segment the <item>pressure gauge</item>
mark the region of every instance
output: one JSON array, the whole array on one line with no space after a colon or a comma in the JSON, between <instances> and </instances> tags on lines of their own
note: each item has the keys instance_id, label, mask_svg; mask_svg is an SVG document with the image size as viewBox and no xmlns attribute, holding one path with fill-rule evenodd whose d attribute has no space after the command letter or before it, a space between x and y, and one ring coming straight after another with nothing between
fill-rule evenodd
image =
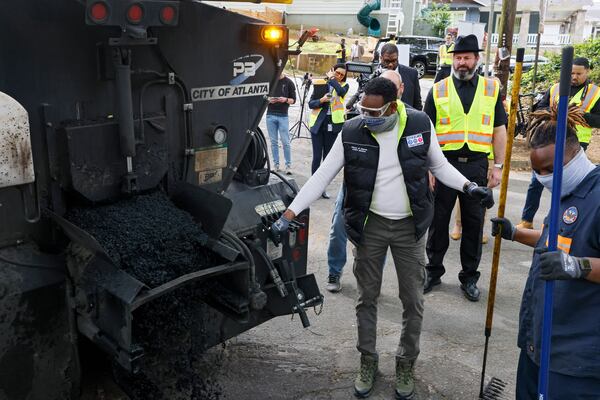
<instances>
[{"instance_id":1,"label":"pressure gauge","mask_svg":"<svg viewBox=\"0 0 600 400\"><path fill-rule=\"evenodd\" d=\"M218 144L222 144L226 142L227 138L227 132L225 128L221 127L217 127L214 131L213 133L213 137L214 141Z\"/></svg>"}]
</instances>

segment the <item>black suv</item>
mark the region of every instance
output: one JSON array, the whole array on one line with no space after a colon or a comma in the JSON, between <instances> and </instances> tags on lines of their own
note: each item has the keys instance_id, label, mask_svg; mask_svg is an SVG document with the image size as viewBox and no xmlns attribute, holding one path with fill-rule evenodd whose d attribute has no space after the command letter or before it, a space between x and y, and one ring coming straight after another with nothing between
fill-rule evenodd
<instances>
[{"instance_id":1,"label":"black suv","mask_svg":"<svg viewBox=\"0 0 600 400\"><path fill-rule=\"evenodd\" d=\"M416 69L420 78L428 72L436 73L437 64L438 47L445 43L444 39L436 37L420 36L401 36L396 38L396 44L406 44L410 45L410 66ZM373 63L377 65L379 62L379 52L382 46L391 40L391 38L380 38L375 48Z\"/></svg>"}]
</instances>

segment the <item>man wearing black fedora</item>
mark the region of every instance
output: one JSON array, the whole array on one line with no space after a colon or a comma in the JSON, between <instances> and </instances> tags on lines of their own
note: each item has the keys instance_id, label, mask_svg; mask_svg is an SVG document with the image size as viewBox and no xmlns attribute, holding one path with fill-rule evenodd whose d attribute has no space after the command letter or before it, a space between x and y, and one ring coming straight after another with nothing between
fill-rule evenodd
<instances>
[{"instance_id":1,"label":"man wearing black fedora","mask_svg":"<svg viewBox=\"0 0 600 400\"><path fill-rule=\"evenodd\" d=\"M499 184L502 172L506 142L506 130L507 116L499 94L499 81L495 79L485 78L476 74L480 49L476 35L458 36L452 51L452 75L434 84L426 100L424 109L435 126L438 140L444 154L453 166L472 182L492 188ZM441 284L441 277L445 272L443 260L449 245L449 223L457 196L459 200L463 229L460 250L460 256L462 269L459 274L460 286L465 297L471 301L479 301L480 293L476 284L480 275L478 270L482 249L481 245L485 213L484 209L478 202L440 182L436 182L434 216L427 243L427 253L429 260L427 267L428 275L424 292L430 292L434 286ZM493 153L494 165L488 176L488 157Z\"/></svg>"}]
</instances>

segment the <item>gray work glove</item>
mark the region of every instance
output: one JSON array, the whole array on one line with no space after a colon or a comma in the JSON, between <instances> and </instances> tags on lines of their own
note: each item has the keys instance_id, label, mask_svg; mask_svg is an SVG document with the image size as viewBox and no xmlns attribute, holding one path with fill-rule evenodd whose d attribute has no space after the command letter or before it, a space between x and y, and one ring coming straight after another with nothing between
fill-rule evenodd
<instances>
[{"instance_id":1,"label":"gray work glove","mask_svg":"<svg viewBox=\"0 0 600 400\"><path fill-rule=\"evenodd\" d=\"M492 225L492 236L496 236L499 234L504 239L514 241L514 237L516 232L516 228L511 222L511 221L506 218L500 218L496 217L491 219Z\"/></svg>"},{"instance_id":2,"label":"gray work glove","mask_svg":"<svg viewBox=\"0 0 600 400\"><path fill-rule=\"evenodd\" d=\"M470 182L464 185L464 192L470 196L479 199L482 206L487 208L491 208L494 204L493 194L492 190L486 187L480 187L474 182Z\"/></svg>"},{"instance_id":3,"label":"gray work glove","mask_svg":"<svg viewBox=\"0 0 600 400\"><path fill-rule=\"evenodd\" d=\"M272 224L271 229L271 237L274 243L278 246L281 242L281 238L284 233L288 230L291 221L286 218L282 215L276 222Z\"/></svg>"},{"instance_id":4,"label":"gray work glove","mask_svg":"<svg viewBox=\"0 0 600 400\"><path fill-rule=\"evenodd\" d=\"M541 278L545 280L557 280L582 279L586 277L591 270L589 260L569 255L559 250L554 251L550 251L545 247L535 249L536 253L540 254L540 262Z\"/></svg>"}]
</instances>

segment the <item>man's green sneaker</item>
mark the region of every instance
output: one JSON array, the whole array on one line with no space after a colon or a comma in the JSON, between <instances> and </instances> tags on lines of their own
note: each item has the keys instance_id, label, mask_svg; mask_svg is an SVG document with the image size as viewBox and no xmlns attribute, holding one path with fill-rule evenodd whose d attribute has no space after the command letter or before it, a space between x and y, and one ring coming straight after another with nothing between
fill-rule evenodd
<instances>
[{"instance_id":1,"label":"man's green sneaker","mask_svg":"<svg viewBox=\"0 0 600 400\"><path fill-rule=\"evenodd\" d=\"M396 373L395 394L397 400L409 400L414 398L414 361L402 360L396 360Z\"/></svg>"},{"instance_id":2,"label":"man's green sneaker","mask_svg":"<svg viewBox=\"0 0 600 400\"><path fill-rule=\"evenodd\" d=\"M368 397L371 393L373 388L376 375L378 368L378 361L376 357L366 355L362 355L360 360L361 364L359 373L357 377L354 382L355 396L360 398L364 398Z\"/></svg>"}]
</instances>

